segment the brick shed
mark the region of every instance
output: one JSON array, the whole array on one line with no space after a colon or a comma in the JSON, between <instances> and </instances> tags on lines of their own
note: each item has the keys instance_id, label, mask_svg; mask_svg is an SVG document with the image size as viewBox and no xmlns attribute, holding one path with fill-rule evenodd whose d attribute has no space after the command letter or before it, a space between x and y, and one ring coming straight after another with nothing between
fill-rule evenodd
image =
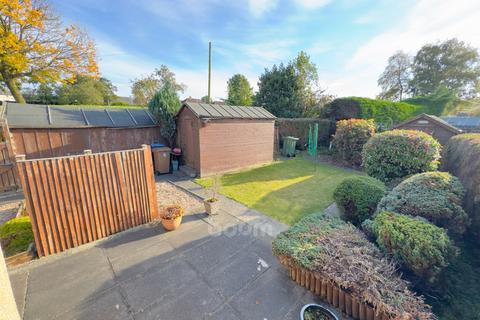
<instances>
[{"instance_id":1,"label":"brick shed","mask_svg":"<svg viewBox=\"0 0 480 320\"><path fill-rule=\"evenodd\" d=\"M274 139L274 127L275 117L263 108L257 107L232 106L217 104L209 104L193 102L185 102L177 115L177 140L184 153L183 163L194 169L198 175L204 176L231 171L258 164L267 163L273 161Z\"/></svg>"},{"instance_id":2,"label":"brick shed","mask_svg":"<svg viewBox=\"0 0 480 320\"><path fill-rule=\"evenodd\" d=\"M450 138L463 132L459 129L457 127L453 126L440 118L432 115L425 114L421 114L402 123L396 126L395 125L395 129L400 129L417 130L422 131L431 135L436 139L444 146Z\"/></svg>"}]
</instances>

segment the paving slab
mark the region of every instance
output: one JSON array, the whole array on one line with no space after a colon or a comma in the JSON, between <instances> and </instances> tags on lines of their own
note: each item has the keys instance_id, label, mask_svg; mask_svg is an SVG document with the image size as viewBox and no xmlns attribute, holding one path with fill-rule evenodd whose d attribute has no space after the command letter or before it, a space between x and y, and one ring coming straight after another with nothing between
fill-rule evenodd
<instances>
[{"instance_id":1,"label":"paving slab","mask_svg":"<svg viewBox=\"0 0 480 320\"><path fill-rule=\"evenodd\" d=\"M181 289L177 288L173 294L169 299L164 299L141 312L134 315L135 319L142 320L152 320L163 319L182 320L203 319L220 306L223 302L220 296L213 290L201 279L197 279ZM181 274L173 274L173 277L178 277L177 281L181 281Z\"/></svg>"},{"instance_id":2,"label":"paving slab","mask_svg":"<svg viewBox=\"0 0 480 320\"><path fill-rule=\"evenodd\" d=\"M250 251L246 251L239 253L230 259L227 264L223 264L211 269L209 273L205 275L207 281L210 285L218 290L223 297L227 299L232 297L240 290L255 280L270 267L263 259L256 254Z\"/></svg>"},{"instance_id":3,"label":"paving slab","mask_svg":"<svg viewBox=\"0 0 480 320\"><path fill-rule=\"evenodd\" d=\"M208 274L219 265L228 260L239 251L245 248L255 240L253 237L238 235L235 239L229 238L223 235L219 235L221 236L215 237L200 245L194 249L184 253L186 262L187 261L198 271L203 274Z\"/></svg>"},{"instance_id":4,"label":"paving slab","mask_svg":"<svg viewBox=\"0 0 480 320\"><path fill-rule=\"evenodd\" d=\"M304 293L304 289L299 286L288 278L286 274L282 273L275 269L269 269L254 282L239 292L231 299L230 304L235 310L239 312L244 319L282 319Z\"/></svg>"},{"instance_id":5,"label":"paving slab","mask_svg":"<svg viewBox=\"0 0 480 320\"><path fill-rule=\"evenodd\" d=\"M24 271L26 272L21 272L14 274L10 276L10 280L12 287L14 295L15 300L17 304L17 308L21 317L23 317L24 311L26 293L27 289L28 271Z\"/></svg>"},{"instance_id":6,"label":"paving slab","mask_svg":"<svg viewBox=\"0 0 480 320\"><path fill-rule=\"evenodd\" d=\"M98 297L94 300L76 307L72 310L66 312L57 317L59 319L66 320L89 319L114 320L133 320L134 318L130 313L127 306L124 301L118 288L111 289Z\"/></svg>"},{"instance_id":7,"label":"paving slab","mask_svg":"<svg viewBox=\"0 0 480 320\"><path fill-rule=\"evenodd\" d=\"M225 303L217 310L212 314L207 315L205 319L208 320L240 320L238 313L227 303Z\"/></svg>"},{"instance_id":8,"label":"paving slab","mask_svg":"<svg viewBox=\"0 0 480 320\"><path fill-rule=\"evenodd\" d=\"M126 294L126 299L134 313L138 313L144 311L154 304L165 303L173 300L177 301L179 294L187 290L195 283L199 280L197 273L188 263L181 259L174 260L165 267L146 274L144 276L130 280L119 285Z\"/></svg>"},{"instance_id":9,"label":"paving slab","mask_svg":"<svg viewBox=\"0 0 480 320\"><path fill-rule=\"evenodd\" d=\"M30 273L26 298L24 318L29 319L50 319L83 303L89 300L93 300L98 294L114 285L113 274L107 259L104 255L101 249L93 248L92 249L72 255L51 263L40 266L31 270Z\"/></svg>"},{"instance_id":10,"label":"paving slab","mask_svg":"<svg viewBox=\"0 0 480 320\"><path fill-rule=\"evenodd\" d=\"M144 273L153 271L156 269L164 267L169 263L171 259L175 258L177 254L172 246L168 242L159 240L158 242L147 248L112 259L110 261L117 281L124 281L131 278L137 277L141 277Z\"/></svg>"}]
</instances>

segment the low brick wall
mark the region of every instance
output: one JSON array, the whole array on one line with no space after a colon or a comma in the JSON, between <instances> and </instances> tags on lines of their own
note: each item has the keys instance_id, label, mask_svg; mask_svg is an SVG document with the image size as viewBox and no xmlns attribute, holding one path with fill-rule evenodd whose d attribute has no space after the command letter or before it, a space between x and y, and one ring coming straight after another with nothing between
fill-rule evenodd
<instances>
[{"instance_id":1,"label":"low brick wall","mask_svg":"<svg viewBox=\"0 0 480 320\"><path fill-rule=\"evenodd\" d=\"M318 145L328 146L331 138L335 131L335 122L327 119L309 118L277 118L275 122L275 127L278 132L281 143L284 136L293 136L299 138L296 147L303 150L308 142L309 125L319 124L318 135Z\"/></svg>"}]
</instances>

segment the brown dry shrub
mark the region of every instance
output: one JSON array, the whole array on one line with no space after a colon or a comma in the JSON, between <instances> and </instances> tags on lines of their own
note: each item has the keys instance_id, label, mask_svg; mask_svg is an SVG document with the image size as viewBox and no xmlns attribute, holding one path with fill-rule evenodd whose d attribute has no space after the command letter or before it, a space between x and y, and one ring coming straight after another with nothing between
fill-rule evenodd
<instances>
[{"instance_id":1,"label":"brown dry shrub","mask_svg":"<svg viewBox=\"0 0 480 320\"><path fill-rule=\"evenodd\" d=\"M162 208L161 213L160 215L161 219L172 220L177 218L183 216L184 212L184 210L182 206L178 205L170 205Z\"/></svg>"},{"instance_id":2,"label":"brown dry shrub","mask_svg":"<svg viewBox=\"0 0 480 320\"><path fill-rule=\"evenodd\" d=\"M306 217L288 230L280 234L273 242L273 253L284 261L288 261L291 266L300 266L314 272L322 278L328 279L361 301L375 307L378 312L385 312L390 315L390 319L411 319L424 320L435 319L428 305L424 303L423 298L418 296L408 288L408 282L402 279L397 273L395 264L384 256L377 247L366 238L364 234L352 225L344 222L340 219L322 214L315 214Z\"/></svg>"}]
</instances>

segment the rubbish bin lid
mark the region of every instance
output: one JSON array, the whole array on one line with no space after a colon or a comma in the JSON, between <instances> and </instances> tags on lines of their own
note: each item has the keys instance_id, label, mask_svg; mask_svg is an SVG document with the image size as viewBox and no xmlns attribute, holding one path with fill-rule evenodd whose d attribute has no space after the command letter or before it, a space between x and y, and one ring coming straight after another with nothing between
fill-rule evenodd
<instances>
[{"instance_id":1,"label":"rubbish bin lid","mask_svg":"<svg viewBox=\"0 0 480 320\"><path fill-rule=\"evenodd\" d=\"M165 147L165 144L157 143L153 143L149 146L151 146L151 148L158 148Z\"/></svg>"},{"instance_id":2,"label":"rubbish bin lid","mask_svg":"<svg viewBox=\"0 0 480 320\"><path fill-rule=\"evenodd\" d=\"M168 147L156 147L158 148L154 148L153 151L156 152L171 152L171 149Z\"/></svg>"},{"instance_id":3,"label":"rubbish bin lid","mask_svg":"<svg viewBox=\"0 0 480 320\"><path fill-rule=\"evenodd\" d=\"M287 136L285 137L284 138L284 139L288 139L297 141L298 140L300 139L292 136Z\"/></svg>"}]
</instances>

